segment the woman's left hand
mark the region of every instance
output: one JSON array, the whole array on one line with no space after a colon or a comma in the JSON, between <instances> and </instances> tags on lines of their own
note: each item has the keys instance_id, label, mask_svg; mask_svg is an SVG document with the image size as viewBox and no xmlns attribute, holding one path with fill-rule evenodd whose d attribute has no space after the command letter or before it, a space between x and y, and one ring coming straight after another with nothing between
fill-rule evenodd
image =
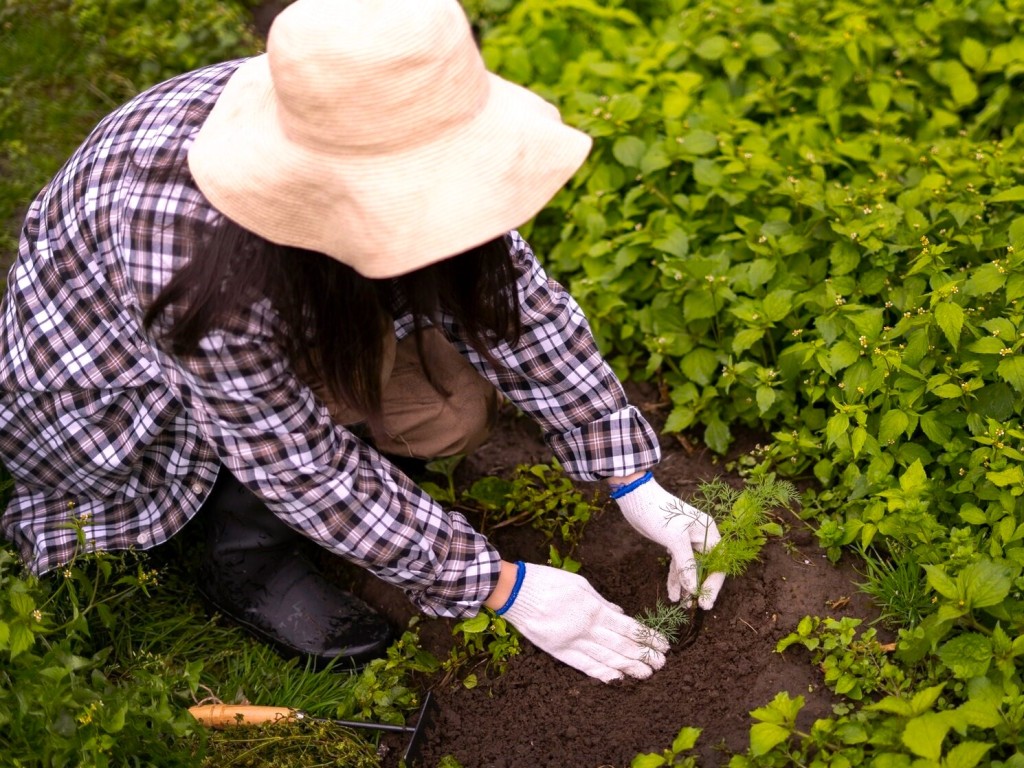
<instances>
[{"instance_id":1,"label":"woman's left hand","mask_svg":"<svg viewBox=\"0 0 1024 768\"><path fill-rule=\"evenodd\" d=\"M655 479L649 478L615 498L626 520L644 536L666 547L672 558L667 583L668 598L675 603L683 597L696 597L699 606L706 611L712 608L725 579L725 573L712 573L698 584L698 570L694 553L708 551L720 541L720 535L714 520L707 514L684 502L662 488Z\"/></svg>"}]
</instances>

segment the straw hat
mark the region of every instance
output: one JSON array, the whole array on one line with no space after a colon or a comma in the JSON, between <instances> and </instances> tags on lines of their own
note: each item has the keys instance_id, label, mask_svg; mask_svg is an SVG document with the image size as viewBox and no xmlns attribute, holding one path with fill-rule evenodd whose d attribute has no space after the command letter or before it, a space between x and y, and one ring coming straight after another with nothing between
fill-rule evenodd
<instances>
[{"instance_id":1,"label":"straw hat","mask_svg":"<svg viewBox=\"0 0 1024 768\"><path fill-rule=\"evenodd\" d=\"M532 218L580 167L590 149L590 137L563 124L556 109L533 93L486 71L459 0L297 0L278 15L269 32L267 53L245 61L231 77L189 150L188 163L198 187L214 207L242 226L271 241L322 252L373 278L396 276L459 253L494 238Z\"/></svg>"}]
</instances>

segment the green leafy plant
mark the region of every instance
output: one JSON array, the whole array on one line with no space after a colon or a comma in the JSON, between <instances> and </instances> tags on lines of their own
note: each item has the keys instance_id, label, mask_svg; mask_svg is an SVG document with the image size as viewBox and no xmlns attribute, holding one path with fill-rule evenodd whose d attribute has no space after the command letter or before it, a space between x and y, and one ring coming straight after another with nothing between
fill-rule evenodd
<instances>
[{"instance_id":1,"label":"green leafy plant","mask_svg":"<svg viewBox=\"0 0 1024 768\"><path fill-rule=\"evenodd\" d=\"M596 509L596 491L588 499L574 485L555 459L548 464L520 465L514 469L511 479L489 476L478 479L465 489L456 489L454 473L463 456L456 456L428 463L426 469L445 476L444 486L427 481L420 484L435 500L481 515L479 529L486 533L506 526L529 525L551 539L557 537L568 546L570 555L578 544L585 528Z\"/></svg>"},{"instance_id":2,"label":"green leafy plant","mask_svg":"<svg viewBox=\"0 0 1024 768\"><path fill-rule=\"evenodd\" d=\"M664 766L679 768L695 768L698 764L694 756L688 756L683 754L693 748L701 732L700 728L684 727L678 733L671 746L660 753L649 753L635 756L630 764L630 768L657 768Z\"/></svg>"},{"instance_id":3,"label":"green leafy plant","mask_svg":"<svg viewBox=\"0 0 1024 768\"><path fill-rule=\"evenodd\" d=\"M488 609L484 609L476 616L456 623L452 629L457 641L441 665L443 672L439 685L449 685L458 679L465 688L475 688L479 681L476 670L482 667L491 673L504 674L511 660L521 652L520 635L511 625Z\"/></svg>"}]
</instances>

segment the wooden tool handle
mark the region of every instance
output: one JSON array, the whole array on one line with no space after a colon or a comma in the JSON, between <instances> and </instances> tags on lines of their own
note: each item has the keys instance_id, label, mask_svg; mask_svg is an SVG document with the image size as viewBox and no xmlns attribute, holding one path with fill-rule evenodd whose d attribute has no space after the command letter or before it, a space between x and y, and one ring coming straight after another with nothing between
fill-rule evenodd
<instances>
[{"instance_id":1,"label":"wooden tool handle","mask_svg":"<svg viewBox=\"0 0 1024 768\"><path fill-rule=\"evenodd\" d=\"M294 719L297 715L297 711L286 707L235 705L218 704L220 705L197 705L189 708L189 711L202 725L216 729L242 725L253 725L290 719Z\"/></svg>"}]
</instances>

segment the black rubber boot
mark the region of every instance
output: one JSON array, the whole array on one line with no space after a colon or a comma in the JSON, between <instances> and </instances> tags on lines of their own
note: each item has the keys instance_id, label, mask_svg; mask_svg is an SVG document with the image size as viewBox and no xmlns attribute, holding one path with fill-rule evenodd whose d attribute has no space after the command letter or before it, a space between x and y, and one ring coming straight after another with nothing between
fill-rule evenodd
<instances>
[{"instance_id":1,"label":"black rubber boot","mask_svg":"<svg viewBox=\"0 0 1024 768\"><path fill-rule=\"evenodd\" d=\"M337 659L339 669L358 667L375 658L383 657L394 636L386 620L362 601L325 578L308 557L313 544L278 519L264 504L224 469L202 511L207 529L207 548L198 589L217 611L241 624L259 638L290 656L296 655L313 662L318 669Z\"/></svg>"}]
</instances>

